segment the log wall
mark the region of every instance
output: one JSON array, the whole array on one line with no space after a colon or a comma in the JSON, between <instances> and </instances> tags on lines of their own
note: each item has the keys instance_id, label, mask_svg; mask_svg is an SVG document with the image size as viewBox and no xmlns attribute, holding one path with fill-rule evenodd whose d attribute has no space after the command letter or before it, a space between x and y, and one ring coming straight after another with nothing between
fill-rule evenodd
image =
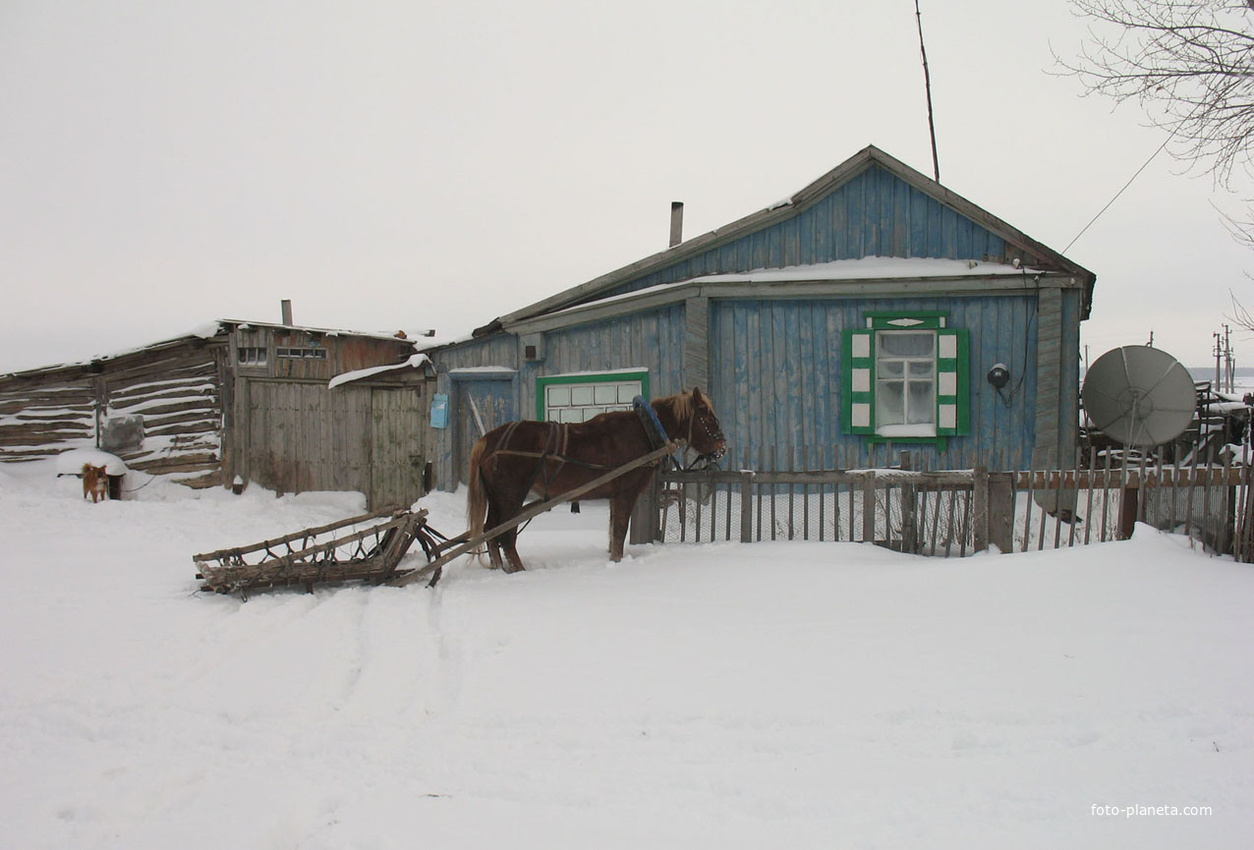
<instances>
[{"instance_id":1,"label":"log wall","mask_svg":"<svg viewBox=\"0 0 1254 850\"><path fill-rule=\"evenodd\" d=\"M115 417L142 416L143 437L138 446L113 450L130 468L155 475L171 475L181 483L200 488L222 482L223 430L224 343L193 338L88 363L0 377L0 462L21 462L45 459L75 448L99 448L99 436L107 421Z\"/></svg>"}]
</instances>

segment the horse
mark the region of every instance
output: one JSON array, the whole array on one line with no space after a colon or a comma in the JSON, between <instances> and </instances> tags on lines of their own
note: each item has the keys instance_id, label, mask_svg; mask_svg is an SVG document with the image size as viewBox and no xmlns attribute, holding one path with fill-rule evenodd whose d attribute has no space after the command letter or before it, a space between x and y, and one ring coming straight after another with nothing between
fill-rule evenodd
<instances>
[{"instance_id":1,"label":"horse","mask_svg":"<svg viewBox=\"0 0 1254 850\"><path fill-rule=\"evenodd\" d=\"M518 420L498 427L477 440L470 455L467 509L471 538L512 519L522 511L527 496L534 491L546 501L588 483L609 471L651 452L659 443L650 434L642 417L633 411L604 412L580 424ZM701 456L719 458L725 452L726 441L710 401L697 387L687 392L653 400L650 405L668 438L682 440ZM610 560L621 561L630 516L639 497L652 478L656 467L647 465L626 473L580 497L610 500ZM526 569L516 550L517 527L487 542L491 566L511 573Z\"/></svg>"},{"instance_id":2,"label":"horse","mask_svg":"<svg viewBox=\"0 0 1254 850\"><path fill-rule=\"evenodd\" d=\"M81 470L81 475L84 495L84 499L91 498L94 504L109 498L107 468L103 466L97 467L85 462Z\"/></svg>"}]
</instances>

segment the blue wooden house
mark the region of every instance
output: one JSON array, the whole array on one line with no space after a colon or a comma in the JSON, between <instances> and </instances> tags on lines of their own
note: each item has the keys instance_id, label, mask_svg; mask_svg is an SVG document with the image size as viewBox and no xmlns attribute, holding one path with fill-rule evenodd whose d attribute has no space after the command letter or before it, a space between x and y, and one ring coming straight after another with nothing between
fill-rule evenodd
<instances>
[{"instance_id":1,"label":"blue wooden house","mask_svg":"<svg viewBox=\"0 0 1254 850\"><path fill-rule=\"evenodd\" d=\"M1078 423L1079 325L1089 315L1095 275L877 148L867 147L785 201L498 318L476 330L472 339L429 351L437 373L433 450L437 486L451 490L463 479L466 457L477 434L516 417L578 422L602 411L629 406L633 396L659 397L696 385L709 393L723 424L732 467L825 468L879 465L908 447L933 468L1020 468L1072 459Z\"/></svg>"}]
</instances>

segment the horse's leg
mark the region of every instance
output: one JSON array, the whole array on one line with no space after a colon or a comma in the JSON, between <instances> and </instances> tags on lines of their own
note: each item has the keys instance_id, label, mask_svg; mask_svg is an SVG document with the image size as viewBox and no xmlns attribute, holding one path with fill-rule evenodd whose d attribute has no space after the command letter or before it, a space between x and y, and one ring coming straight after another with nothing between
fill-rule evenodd
<instances>
[{"instance_id":1,"label":"horse's leg","mask_svg":"<svg viewBox=\"0 0 1254 850\"><path fill-rule=\"evenodd\" d=\"M519 532L518 525L500 535L497 540L504 553L505 561L503 568L507 573L511 573L524 570L525 567L516 549L516 542ZM523 493L510 500L509 504L502 509L502 522L515 518L521 512L526 499L527 492Z\"/></svg>"},{"instance_id":2,"label":"horse's leg","mask_svg":"<svg viewBox=\"0 0 1254 850\"><path fill-rule=\"evenodd\" d=\"M609 553L611 562L620 562L623 556L625 539L627 534L630 518L636 499L636 495L633 491L614 495L610 500L610 538Z\"/></svg>"},{"instance_id":3,"label":"horse's leg","mask_svg":"<svg viewBox=\"0 0 1254 850\"><path fill-rule=\"evenodd\" d=\"M646 468L627 475L620 479L620 489L610 497L610 561L618 562L623 558L624 546L632 514L640 497L652 479L653 469Z\"/></svg>"},{"instance_id":4,"label":"horse's leg","mask_svg":"<svg viewBox=\"0 0 1254 850\"><path fill-rule=\"evenodd\" d=\"M503 565L499 537L487 541L486 545L491 569L501 569ZM485 525L485 529L495 528L500 522L500 512L494 499L490 498Z\"/></svg>"},{"instance_id":5,"label":"horse's leg","mask_svg":"<svg viewBox=\"0 0 1254 850\"><path fill-rule=\"evenodd\" d=\"M504 549L507 562L504 567L505 571L511 573L525 570L525 566L522 561L516 549L516 541L518 534L516 527L507 532L502 535L502 546Z\"/></svg>"}]
</instances>

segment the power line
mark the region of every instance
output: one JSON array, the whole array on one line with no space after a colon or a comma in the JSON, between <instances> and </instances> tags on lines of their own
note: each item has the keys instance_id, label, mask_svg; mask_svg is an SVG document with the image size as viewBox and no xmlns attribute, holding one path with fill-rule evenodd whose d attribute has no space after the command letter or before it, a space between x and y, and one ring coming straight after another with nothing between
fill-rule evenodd
<instances>
[{"instance_id":1,"label":"power line","mask_svg":"<svg viewBox=\"0 0 1254 850\"><path fill-rule=\"evenodd\" d=\"M1169 134L1164 141L1136 171L1111 199L1066 246L1062 253L1066 253L1075 243L1113 204L1167 145L1174 136Z\"/></svg>"}]
</instances>

